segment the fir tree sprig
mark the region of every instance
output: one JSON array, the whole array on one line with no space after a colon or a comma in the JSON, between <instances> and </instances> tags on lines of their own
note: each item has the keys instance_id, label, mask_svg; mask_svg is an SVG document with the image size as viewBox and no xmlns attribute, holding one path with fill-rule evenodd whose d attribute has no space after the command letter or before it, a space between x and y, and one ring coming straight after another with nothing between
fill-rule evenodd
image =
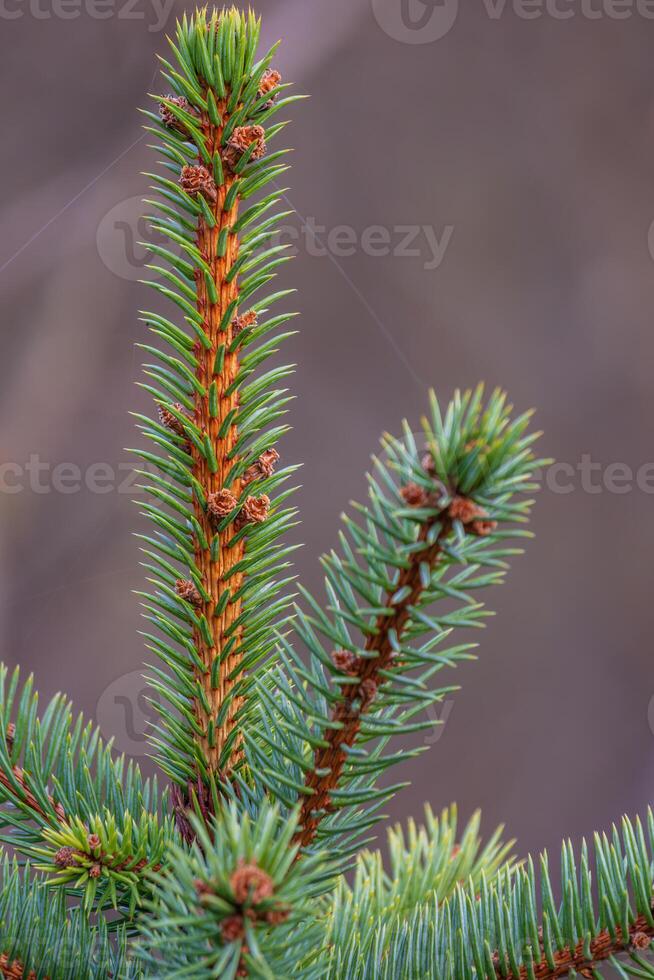
<instances>
[{"instance_id":1,"label":"fir tree sprig","mask_svg":"<svg viewBox=\"0 0 654 980\"><path fill-rule=\"evenodd\" d=\"M482 388L456 396L443 415L434 397L426 424L423 449L407 426L403 439L384 438L384 457L376 460L367 506L359 507L361 522L347 518L340 550L325 557L327 609L303 589L309 610L299 609L292 628L311 654L308 667L287 638L280 639L284 672L276 674L278 690L268 695L260 684L262 721L248 738L253 768L262 783L289 806L295 793L301 804L298 841L305 848L316 842L339 847L346 858L361 834L377 820L375 813L356 813L362 805L373 811L399 787L375 785L385 770L408 753L386 750L390 740L433 724L414 717L431 704L442 700L454 688L432 687L432 676L472 654L470 643L444 646L454 628L480 625L487 614L471 593L503 580L507 559L517 551L501 542L526 532L518 526L526 520L531 502L522 495L533 488L532 471L538 463L530 447L539 434L527 432L530 412L513 419L504 395L496 391L484 405Z\"/></svg>"},{"instance_id":2,"label":"fir tree sprig","mask_svg":"<svg viewBox=\"0 0 654 980\"><path fill-rule=\"evenodd\" d=\"M167 793L160 798L156 782L143 779L137 766L112 752L111 746L104 743L95 727L80 716L74 718L70 703L57 694L40 717L31 676L22 686L18 669L11 673L0 663L0 839L31 860L45 874L50 885L60 885L68 894L79 897L87 910L112 907L131 917L148 885L146 873L160 864L168 840L176 835L168 810Z\"/></svg>"},{"instance_id":3,"label":"fir tree sprig","mask_svg":"<svg viewBox=\"0 0 654 980\"><path fill-rule=\"evenodd\" d=\"M313 901L319 889L319 865L325 858L316 857L296 862L297 848L292 842L297 814L283 817L276 808L265 804L254 818L233 803L220 809L217 819L210 819L208 825L192 816L196 836L190 849L173 844L167 863L170 870L154 876L155 890L149 904L149 914L141 919L142 941L138 950L142 960L156 971L166 964L166 976L191 976L201 978L247 976L267 978L290 976L297 959L323 943L321 925L313 919Z\"/></svg>"},{"instance_id":4,"label":"fir tree sprig","mask_svg":"<svg viewBox=\"0 0 654 980\"><path fill-rule=\"evenodd\" d=\"M295 467L278 468L278 440L287 428L281 421L289 397L280 384L291 369L283 365L261 372L261 367L290 333L281 329L292 315L271 310L289 291L254 298L274 278L276 268L287 259L286 246L269 242L282 215L274 212L280 193L260 193L286 170L284 149L271 152L271 145L284 124L270 124L272 116L293 99L279 97L286 87L270 64L275 48L256 62L260 20L232 9L182 18L171 46L173 63L162 59L164 80L174 95L159 97L159 113L147 113L163 157L164 174L151 174L157 194L150 226L170 241L171 248L156 247L153 270L164 279L149 284L177 307L177 321L156 313L144 314L160 346L143 345L156 360L144 368L158 411L158 421L141 418L142 428L157 450L140 453L160 474L147 476L151 501L143 508L155 525L155 535L144 536L146 564L156 591L145 597L146 616L164 637L146 633L146 643L164 663L152 669L149 682L165 703L155 702L161 721L152 738L160 765L178 786L179 813L195 795L206 810L212 799L211 783L227 780L244 765L242 735L257 675L274 649L273 625L286 615L287 558L292 548L277 541L293 522L294 510L284 505L289 491L281 488Z\"/></svg>"}]
</instances>

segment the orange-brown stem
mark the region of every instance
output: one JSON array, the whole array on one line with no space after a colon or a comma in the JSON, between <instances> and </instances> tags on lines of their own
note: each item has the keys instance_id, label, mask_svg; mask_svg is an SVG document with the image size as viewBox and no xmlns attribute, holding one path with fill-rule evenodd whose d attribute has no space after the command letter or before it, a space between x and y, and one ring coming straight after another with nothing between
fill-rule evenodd
<instances>
[{"instance_id":1,"label":"orange-brown stem","mask_svg":"<svg viewBox=\"0 0 654 980\"><path fill-rule=\"evenodd\" d=\"M368 637L365 648L370 657L361 658L356 680L343 688L343 697L333 709L332 719L339 727L328 728L326 735L327 746L316 749L313 768L308 774L304 785L312 792L303 799L295 841L303 847L308 846L315 838L321 819L331 806L331 793L339 784L347 758L347 749L353 745L360 729L362 717L373 703L380 680L380 672L389 668L394 658L391 636L401 637L410 617L410 608L415 605L424 589L420 573L420 566L425 563L434 568L440 559L444 542L453 527L447 512L442 512L431 521L422 526L418 539L423 546L413 553L409 565L401 571L391 593L387 595L386 612L378 617L375 632ZM440 521L440 530L433 542L428 544L431 529ZM391 597L401 591L405 598L394 604Z\"/></svg>"},{"instance_id":2,"label":"orange-brown stem","mask_svg":"<svg viewBox=\"0 0 654 980\"><path fill-rule=\"evenodd\" d=\"M195 350L199 363L197 377L207 393L213 381L217 387L217 410L214 418L210 413L209 396L196 396L195 423L211 442L216 460L214 469L194 446L190 450L194 461L193 472L207 496L224 488L237 436L236 426L231 424L220 438L221 427L238 403L237 392L229 390L239 372L237 354L228 352L232 339L231 323L221 332L221 323L229 306L238 296L237 276L228 282L229 273L238 257L238 238L231 230L237 218L238 199L229 210L225 210L226 198L235 178L226 173L223 185L218 187L215 201L209 203L216 222L212 229L201 215L198 220L196 240L198 249L210 268L217 292L217 302L212 304L203 273L197 270L197 308L211 345L209 350L199 344ZM210 725L237 680L237 669L240 658L238 637L212 682L211 666L224 647L226 634L241 612L240 599L231 599L219 616L215 611L226 588L233 595L241 586L241 575L229 573L243 557L244 541L231 545L235 532L232 524L221 535L220 546L213 561L211 550L202 547L197 537L195 544L195 559L204 587L210 598L200 605L200 612L205 615L212 638L211 645L197 629L194 638L197 651L206 668L202 678L209 714L200 702L196 702L196 715L204 733L201 748L211 768L217 775L226 741L233 728L240 701L235 699L220 727L212 730ZM201 129L210 155L220 151L223 127L216 127L204 113L201 117ZM195 500L195 516L209 543L214 535L211 519L199 500ZM216 354L221 345L225 345L224 363L218 374L214 374ZM219 254L219 238L224 228L228 232L223 256ZM231 764L237 761L241 748L236 744L231 755ZM242 488L237 480L230 488L237 498ZM217 107L222 118L227 121L226 104Z\"/></svg>"}]
</instances>

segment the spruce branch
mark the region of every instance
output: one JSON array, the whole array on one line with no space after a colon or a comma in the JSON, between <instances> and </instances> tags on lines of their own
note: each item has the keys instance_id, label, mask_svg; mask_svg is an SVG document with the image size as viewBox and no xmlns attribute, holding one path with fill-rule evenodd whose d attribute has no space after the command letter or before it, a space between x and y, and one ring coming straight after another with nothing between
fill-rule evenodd
<instances>
[{"instance_id":1,"label":"spruce branch","mask_svg":"<svg viewBox=\"0 0 654 980\"><path fill-rule=\"evenodd\" d=\"M531 413L514 418L502 392L495 392L484 405L482 388L455 396L443 416L434 396L429 419L425 421L424 449L406 426L404 438L385 437L383 458L376 459L367 506L359 507L361 522L347 518L340 549L325 557L327 608L303 589L308 609L299 608L292 629L311 654L308 666L287 637L279 637L281 667L272 674L267 688L260 683L261 717L257 731L246 735L252 768L263 785L287 806L301 802L297 841L305 849L322 843L338 848L344 860L377 819L373 811L399 787L375 785L382 773L394 763L421 750L386 752L393 738L423 729L433 723L413 719L425 708L443 699L453 688L431 686L433 675L471 655L471 644L443 645L455 628L481 625L486 613L470 593L502 581L507 559L517 551L500 543L524 532L517 525L526 520L531 502L519 495L532 488L531 473L537 463L530 448L537 435L527 431Z\"/></svg>"},{"instance_id":2,"label":"spruce branch","mask_svg":"<svg viewBox=\"0 0 654 980\"><path fill-rule=\"evenodd\" d=\"M58 694L48 705L40 718L31 676L22 687L18 668L12 674L0 663L0 839L31 860L52 885L60 885L65 893L82 900L86 910L112 908L131 918L147 887L147 872L159 866L168 840L175 834L170 818L165 815L167 804L166 795L159 799L157 783L143 780L137 767L114 753L99 737L99 732L79 715L75 720L70 704Z\"/></svg>"},{"instance_id":3,"label":"spruce branch","mask_svg":"<svg viewBox=\"0 0 654 980\"><path fill-rule=\"evenodd\" d=\"M252 296L274 279L276 267L286 260L285 246L269 242L282 215L273 212L280 195L259 196L263 188L286 170L283 151L271 152L270 145L284 124L269 125L270 117L293 98L278 98L286 86L270 64L275 49L255 63L260 26L257 17L233 9L181 18L171 49L176 66L162 59L164 81L175 94L159 98L159 113L146 113L171 177L152 173L159 199L149 202L156 210L149 223L181 253L157 246L153 251L163 264L151 268L166 281L149 284L181 311L182 323L155 313L145 314L154 334L169 350L143 345L158 361L145 367L159 422L139 416L144 433L163 454L142 451L141 456L159 471L145 486L153 499L144 509L155 525L155 536L144 536L146 564L156 591L145 597L146 616L164 636L145 635L148 647L164 662L148 679L165 704L156 705L161 721L151 735L160 764L176 784L175 800L181 823L193 796L201 809L214 807L212 785L228 782L244 765L242 733L255 691L255 680L274 648L272 624L284 620L288 602L283 593L290 580L284 573L291 548L277 542L293 521L294 509L283 506L289 491L280 489L295 467L278 468L277 441L287 428L281 422L289 398L279 383L291 370L285 365L261 373L259 369L290 333L279 329L293 314L265 315L286 291L256 300Z\"/></svg>"}]
</instances>

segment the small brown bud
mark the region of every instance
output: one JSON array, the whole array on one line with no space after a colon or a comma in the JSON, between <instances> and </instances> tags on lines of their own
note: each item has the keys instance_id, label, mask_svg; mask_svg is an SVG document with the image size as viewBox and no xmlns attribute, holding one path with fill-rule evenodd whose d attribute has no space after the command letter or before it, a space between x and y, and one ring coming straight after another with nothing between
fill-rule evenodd
<instances>
[{"instance_id":1,"label":"small brown bud","mask_svg":"<svg viewBox=\"0 0 654 980\"><path fill-rule=\"evenodd\" d=\"M75 849L69 846L64 846L57 850L54 856L54 864L60 868L66 868L77 865Z\"/></svg>"},{"instance_id":2,"label":"small brown bud","mask_svg":"<svg viewBox=\"0 0 654 980\"><path fill-rule=\"evenodd\" d=\"M377 693L378 685L371 677L367 679L363 680L359 686L359 695L361 702L361 710L366 710L367 708L374 699Z\"/></svg>"},{"instance_id":3,"label":"small brown bud","mask_svg":"<svg viewBox=\"0 0 654 980\"><path fill-rule=\"evenodd\" d=\"M159 419L162 425L169 429L179 436L184 437L185 433L184 427L181 421L164 405L158 405L157 410ZM178 412L182 412L182 405L176 402L173 406Z\"/></svg>"},{"instance_id":4,"label":"small brown bud","mask_svg":"<svg viewBox=\"0 0 654 980\"><path fill-rule=\"evenodd\" d=\"M244 924L242 916L238 915L232 915L221 921L221 932L223 940L228 943L242 939L245 934Z\"/></svg>"},{"instance_id":5,"label":"small brown bud","mask_svg":"<svg viewBox=\"0 0 654 980\"><path fill-rule=\"evenodd\" d=\"M207 511L212 519L218 522L231 513L237 505L238 502L236 497L230 490L223 488L222 490L209 494L207 501Z\"/></svg>"},{"instance_id":6,"label":"small brown bud","mask_svg":"<svg viewBox=\"0 0 654 980\"><path fill-rule=\"evenodd\" d=\"M492 520L474 520L470 526L470 529L473 534L480 537L490 536L497 527L497 522Z\"/></svg>"},{"instance_id":7,"label":"small brown bud","mask_svg":"<svg viewBox=\"0 0 654 980\"><path fill-rule=\"evenodd\" d=\"M162 123L169 128L174 129L183 134L187 132L185 125L177 117L167 103L161 102L159 106L159 113ZM194 114L194 110L191 107L187 99L183 97L175 97L171 95L166 97L168 102L171 103L190 114Z\"/></svg>"},{"instance_id":8,"label":"small brown bud","mask_svg":"<svg viewBox=\"0 0 654 980\"><path fill-rule=\"evenodd\" d=\"M244 154L253 143L255 144L249 158L252 161L262 158L266 152L265 131L262 126L254 125L249 125L235 128L223 151L223 160L227 167L234 170Z\"/></svg>"},{"instance_id":9,"label":"small brown bud","mask_svg":"<svg viewBox=\"0 0 654 980\"><path fill-rule=\"evenodd\" d=\"M13 748L15 736L16 731L14 723L9 723L6 728L6 742L10 752Z\"/></svg>"},{"instance_id":10,"label":"small brown bud","mask_svg":"<svg viewBox=\"0 0 654 980\"><path fill-rule=\"evenodd\" d=\"M635 932L631 939L631 945L634 949L643 950L648 949L652 943L651 937L642 932Z\"/></svg>"},{"instance_id":11,"label":"small brown bud","mask_svg":"<svg viewBox=\"0 0 654 980\"><path fill-rule=\"evenodd\" d=\"M102 868L100 864L96 863L97 864L93 864L89 870L89 876L94 879L99 878L102 872Z\"/></svg>"},{"instance_id":12,"label":"small brown bud","mask_svg":"<svg viewBox=\"0 0 654 980\"><path fill-rule=\"evenodd\" d=\"M187 602L194 606L201 606L203 602L200 592L192 581L180 579L176 581L175 590L178 596Z\"/></svg>"},{"instance_id":13,"label":"small brown bud","mask_svg":"<svg viewBox=\"0 0 654 980\"><path fill-rule=\"evenodd\" d=\"M284 923L289 917L290 913L290 909L282 907L274 909L267 911L264 917L266 922L272 925L276 925Z\"/></svg>"},{"instance_id":14,"label":"small brown bud","mask_svg":"<svg viewBox=\"0 0 654 980\"><path fill-rule=\"evenodd\" d=\"M351 676L356 676L361 668L362 664L361 659L354 653L350 651L340 650L333 652L331 658L337 670Z\"/></svg>"},{"instance_id":15,"label":"small brown bud","mask_svg":"<svg viewBox=\"0 0 654 980\"><path fill-rule=\"evenodd\" d=\"M427 494L424 489L414 482L410 482L401 488L400 493L401 497L408 506L415 507L421 507L426 505L428 501Z\"/></svg>"},{"instance_id":16,"label":"small brown bud","mask_svg":"<svg viewBox=\"0 0 654 980\"><path fill-rule=\"evenodd\" d=\"M269 515L270 499L265 493L257 497L253 496L248 496L243 507L242 514L245 522L257 524L264 522Z\"/></svg>"},{"instance_id":17,"label":"small brown bud","mask_svg":"<svg viewBox=\"0 0 654 980\"><path fill-rule=\"evenodd\" d=\"M233 318L231 324L233 337L237 336L245 329L257 325L257 315L256 311L250 310Z\"/></svg>"},{"instance_id":18,"label":"small brown bud","mask_svg":"<svg viewBox=\"0 0 654 980\"><path fill-rule=\"evenodd\" d=\"M270 448L261 454L258 460L259 467L263 476L268 477L272 475L276 464L279 460L280 456L276 449Z\"/></svg>"},{"instance_id":19,"label":"small brown bud","mask_svg":"<svg viewBox=\"0 0 654 980\"><path fill-rule=\"evenodd\" d=\"M97 834L93 833L88 835L87 840L88 847L92 849L97 849L100 845L100 838Z\"/></svg>"},{"instance_id":20,"label":"small brown bud","mask_svg":"<svg viewBox=\"0 0 654 980\"><path fill-rule=\"evenodd\" d=\"M262 98L268 94L281 83L282 79L281 73L273 69L266 69L263 73L261 78L257 95L258 99ZM270 98L262 107L263 110L270 108L274 103L276 99L276 95Z\"/></svg>"},{"instance_id":21,"label":"small brown bud","mask_svg":"<svg viewBox=\"0 0 654 980\"><path fill-rule=\"evenodd\" d=\"M241 863L231 876L230 882L235 900L239 904L249 904L256 905L269 898L273 895L274 885L269 875L254 863Z\"/></svg>"},{"instance_id":22,"label":"small brown bud","mask_svg":"<svg viewBox=\"0 0 654 980\"><path fill-rule=\"evenodd\" d=\"M193 884L195 890L197 894L201 896L211 894L213 893L213 889L209 883L204 881L201 879L194 879Z\"/></svg>"},{"instance_id":23,"label":"small brown bud","mask_svg":"<svg viewBox=\"0 0 654 980\"><path fill-rule=\"evenodd\" d=\"M467 497L459 496L455 496L450 503L448 511L449 516L454 520L459 520L462 524L466 525L477 519L487 517L487 512Z\"/></svg>"},{"instance_id":24,"label":"small brown bud","mask_svg":"<svg viewBox=\"0 0 654 980\"><path fill-rule=\"evenodd\" d=\"M428 451L422 456L421 465L424 471L431 476L436 476L436 467L434 458L432 453Z\"/></svg>"},{"instance_id":25,"label":"small brown bud","mask_svg":"<svg viewBox=\"0 0 654 980\"><path fill-rule=\"evenodd\" d=\"M202 194L208 200L212 202L216 201L217 193L216 186L213 178L207 169L201 165L185 165L182 169L180 174L179 183L183 190L190 195Z\"/></svg>"}]
</instances>

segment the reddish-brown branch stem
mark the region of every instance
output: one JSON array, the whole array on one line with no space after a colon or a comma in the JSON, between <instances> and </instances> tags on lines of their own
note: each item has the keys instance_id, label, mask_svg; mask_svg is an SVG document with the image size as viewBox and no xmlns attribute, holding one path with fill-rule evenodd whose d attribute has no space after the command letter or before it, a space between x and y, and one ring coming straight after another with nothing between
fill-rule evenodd
<instances>
[{"instance_id":1,"label":"reddish-brown branch stem","mask_svg":"<svg viewBox=\"0 0 654 980\"><path fill-rule=\"evenodd\" d=\"M190 451L194 461L193 470L207 497L223 489L228 472L234 462L231 458L237 438L236 426L231 424L220 439L219 432L229 414L238 406L237 392L229 390L239 372L237 354L228 352L233 336L231 324L222 332L220 328L226 311L238 295L237 276L228 282L229 273L238 257L238 238L231 230L237 218L238 200L229 210L225 210L226 197L235 178L226 174L224 183L216 189L215 200L209 203L216 221L212 229L200 215L196 237L197 247L210 268L218 295L217 302L212 304L201 269L197 275L197 308L211 345L208 349L198 344L195 352L200 365L196 376L207 392L214 381L217 387L217 414L212 418L208 396L196 396L194 422L211 442L216 458L216 468L210 467L205 457L192 445ZM212 680L211 667L224 645L226 635L241 612L241 600L231 599L220 615L216 615L216 608L225 590L235 593L241 585L241 576L230 572L243 557L244 541L231 545L235 532L232 524L222 533L220 545L214 561L209 549L202 548L196 536L194 557L209 599L201 602L199 610L207 619L213 642L209 645L200 631L195 630L194 643L206 669L202 679L206 701L210 707L209 714L200 702L196 702L196 714L203 732L201 749L211 768L217 775L226 740L233 728L240 701L234 698L225 721L211 732L209 722L214 720L238 678L239 640L237 636L232 652L221 665L217 679ZM204 113L201 118L201 129L210 155L220 151L223 127L215 127ZM211 519L200 502L195 500L195 516L209 543L214 535ZM213 374L217 350L224 343L226 350L223 367L219 374ZM224 228L228 231L224 253L219 255L219 239ZM237 762L241 749L237 742L231 754L231 763ZM242 488L237 481L230 488L237 498ZM226 104L217 107L222 118L227 121Z\"/></svg>"},{"instance_id":2,"label":"reddish-brown branch stem","mask_svg":"<svg viewBox=\"0 0 654 980\"><path fill-rule=\"evenodd\" d=\"M452 521L446 512L441 512L431 521L423 524L417 541L424 545L412 554L409 565L401 571L386 603L387 612L378 617L375 632L366 640L365 651L373 656L361 658L356 680L343 688L343 697L333 709L332 719L339 727L328 728L326 735L328 746L316 749L313 769L308 773L305 784L312 793L303 799L295 841L305 848L313 841L323 815L331 807L331 793L339 784L347 758L347 749L353 745L360 729L362 717L373 702L380 679L380 671L388 669L395 657L390 635L401 637L410 617L411 607L415 605L424 590L420 574L420 565L426 563L432 568L439 562L444 541L451 532ZM432 527L440 522L441 528L432 544L428 543ZM401 591L405 596L394 604L391 597Z\"/></svg>"},{"instance_id":3,"label":"reddish-brown branch stem","mask_svg":"<svg viewBox=\"0 0 654 980\"><path fill-rule=\"evenodd\" d=\"M574 969L580 976L592 978L594 967L612 956L623 954L630 949L647 949L650 941L654 938L654 929L644 916L639 916L631 926L627 939L623 939L621 931L617 930L616 938L612 938L607 930L602 931L590 944L591 958L587 957L583 941L578 943L573 950L565 949L554 954L554 967L550 966L545 959L533 968L533 974L536 980L558 980L569 976L570 971ZM527 980L529 975L526 968L522 967L519 973L502 974L498 965L497 972L498 980Z\"/></svg>"}]
</instances>

